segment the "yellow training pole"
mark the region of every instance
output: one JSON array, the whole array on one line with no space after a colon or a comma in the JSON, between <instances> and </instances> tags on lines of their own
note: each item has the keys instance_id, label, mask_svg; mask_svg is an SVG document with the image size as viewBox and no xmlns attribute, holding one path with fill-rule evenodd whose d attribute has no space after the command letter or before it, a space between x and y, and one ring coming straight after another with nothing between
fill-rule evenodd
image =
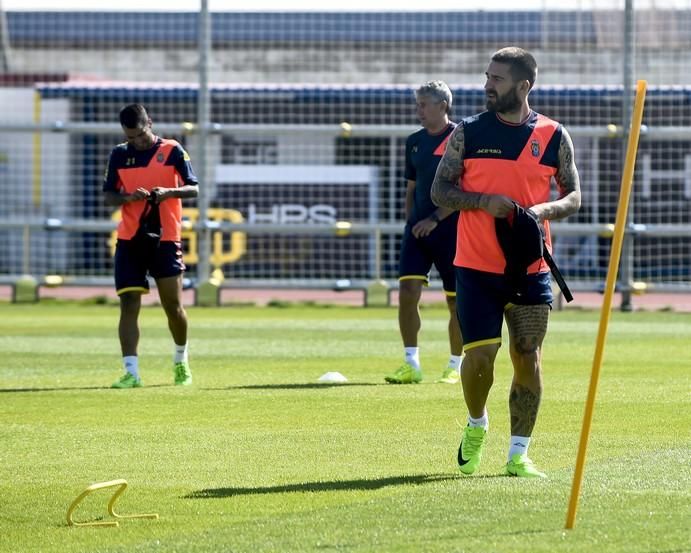
<instances>
[{"instance_id":1,"label":"yellow training pole","mask_svg":"<svg viewBox=\"0 0 691 553\"><path fill-rule=\"evenodd\" d=\"M565 528L570 530L574 527L583 474L596 394L612 302L621 254L632 182L639 139L647 84L646 80L638 80L633 115L627 148L624 170L622 177L619 202L617 210L605 290L595 351L579 446L567 515Z\"/></svg>"}]
</instances>

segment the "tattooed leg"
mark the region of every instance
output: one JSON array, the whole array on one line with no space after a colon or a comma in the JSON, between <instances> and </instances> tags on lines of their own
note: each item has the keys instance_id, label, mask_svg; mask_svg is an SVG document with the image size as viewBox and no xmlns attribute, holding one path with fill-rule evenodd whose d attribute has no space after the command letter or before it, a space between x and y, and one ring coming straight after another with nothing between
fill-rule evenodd
<instances>
[{"instance_id":1,"label":"tattooed leg","mask_svg":"<svg viewBox=\"0 0 691 553\"><path fill-rule=\"evenodd\" d=\"M510 339L510 353L514 368L514 375L511 388L509 402L512 435L529 437L532 433L536 420L542 393L541 364L542 343L546 333L549 314L549 307L545 305L534 305L528 306L518 305L513 307L506 312L506 318Z\"/></svg>"}]
</instances>

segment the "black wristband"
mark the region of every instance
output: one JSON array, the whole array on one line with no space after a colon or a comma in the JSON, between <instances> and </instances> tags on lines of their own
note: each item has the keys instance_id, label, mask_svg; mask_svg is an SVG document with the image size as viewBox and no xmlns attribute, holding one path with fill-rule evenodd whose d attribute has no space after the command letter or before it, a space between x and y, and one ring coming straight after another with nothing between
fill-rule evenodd
<instances>
[{"instance_id":1,"label":"black wristband","mask_svg":"<svg viewBox=\"0 0 691 553\"><path fill-rule=\"evenodd\" d=\"M436 223L440 223L440 219L436 212L437 211L433 212L432 213L432 214L428 217Z\"/></svg>"}]
</instances>

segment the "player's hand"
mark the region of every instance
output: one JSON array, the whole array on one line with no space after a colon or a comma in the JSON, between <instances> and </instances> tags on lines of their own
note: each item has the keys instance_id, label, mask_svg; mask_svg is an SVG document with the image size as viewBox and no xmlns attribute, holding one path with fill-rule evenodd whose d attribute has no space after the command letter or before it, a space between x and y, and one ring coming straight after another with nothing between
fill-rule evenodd
<instances>
[{"instance_id":1,"label":"player's hand","mask_svg":"<svg viewBox=\"0 0 691 553\"><path fill-rule=\"evenodd\" d=\"M132 193L127 196L127 201L132 202L136 201L143 200L149 197L150 193L147 189L140 187Z\"/></svg>"},{"instance_id":2,"label":"player's hand","mask_svg":"<svg viewBox=\"0 0 691 553\"><path fill-rule=\"evenodd\" d=\"M421 220L414 225L412 229L412 233L414 237L419 238L425 237L431 234L432 231L437 227L438 223L432 219L426 218Z\"/></svg>"},{"instance_id":3,"label":"player's hand","mask_svg":"<svg viewBox=\"0 0 691 553\"><path fill-rule=\"evenodd\" d=\"M487 195L488 200L486 204L481 208L494 217L499 218L505 218L514 210L514 203L512 199L507 196L501 195Z\"/></svg>"},{"instance_id":4,"label":"player's hand","mask_svg":"<svg viewBox=\"0 0 691 553\"><path fill-rule=\"evenodd\" d=\"M532 213L535 217L540 223L544 221L545 220L544 215L543 209L539 206L541 205L539 204L528 209L527 211Z\"/></svg>"},{"instance_id":5,"label":"player's hand","mask_svg":"<svg viewBox=\"0 0 691 553\"><path fill-rule=\"evenodd\" d=\"M170 196L171 189L167 188L160 187L156 187L150 190L155 202L159 204Z\"/></svg>"}]
</instances>

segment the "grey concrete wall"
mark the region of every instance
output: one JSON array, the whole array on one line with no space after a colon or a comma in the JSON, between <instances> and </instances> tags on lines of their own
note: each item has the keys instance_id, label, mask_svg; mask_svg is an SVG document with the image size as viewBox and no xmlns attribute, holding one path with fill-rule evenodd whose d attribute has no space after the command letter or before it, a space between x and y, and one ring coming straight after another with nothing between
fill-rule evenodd
<instances>
[{"instance_id":1,"label":"grey concrete wall","mask_svg":"<svg viewBox=\"0 0 691 553\"><path fill-rule=\"evenodd\" d=\"M342 84L416 84L434 78L440 78L454 84L481 84L491 48L482 52L439 46L404 50L378 44L344 48L291 46L264 48L240 47L214 50L212 57L211 80L215 82L260 84L269 83ZM75 49L15 48L11 53L13 66L25 72L65 72L72 75L122 81L155 82L197 82L198 55L195 49ZM559 52L535 49L534 53L540 66L539 83L544 84L583 85L616 85L622 82L622 61L620 53L611 50ZM673 56L666 50L654 50L637 55L637 78L647 79L650 85L691 84L691 51L675 52Z\"/></svg>"}]
</instances>

